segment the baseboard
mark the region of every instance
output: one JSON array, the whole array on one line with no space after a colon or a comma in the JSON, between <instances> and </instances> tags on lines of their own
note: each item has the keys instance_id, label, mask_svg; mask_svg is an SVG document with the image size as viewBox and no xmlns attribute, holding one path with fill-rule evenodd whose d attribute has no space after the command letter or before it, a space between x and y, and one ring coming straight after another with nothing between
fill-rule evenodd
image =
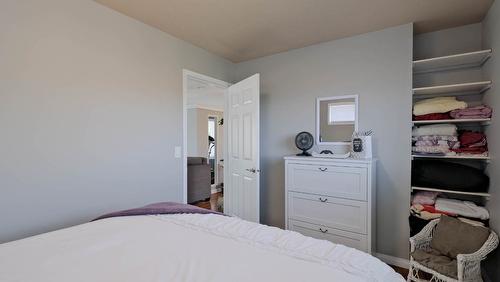
<instances>
[{"instance_id":1,"label":"baseboard","mask_svg":"<svg viewBox=\"0 0 500 282\"><path fill-rule=\"evenodd\" d=\"M396 266L407 269L409 268L409 260L407 259L396 257L384 254L378 253L376 253L375 256L376 257L387 264L393 265Z\"/></svg>"}]
</instances>

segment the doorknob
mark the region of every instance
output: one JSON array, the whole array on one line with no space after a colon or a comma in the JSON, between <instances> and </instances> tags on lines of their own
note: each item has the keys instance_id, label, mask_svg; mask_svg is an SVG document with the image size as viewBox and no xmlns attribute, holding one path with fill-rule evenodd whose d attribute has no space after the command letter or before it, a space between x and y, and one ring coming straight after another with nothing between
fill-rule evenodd
<instances>
[{"instance_id":1,"label":"doorknob","mask_svg":"<svg viewBox=\"0 0 500 282\"><path fill-rule=\"evenodd\" d=\"M249 169L247 169L245 170L253 173L260 172L260 170L253 168Z\"/></svg>"}]
</instances>

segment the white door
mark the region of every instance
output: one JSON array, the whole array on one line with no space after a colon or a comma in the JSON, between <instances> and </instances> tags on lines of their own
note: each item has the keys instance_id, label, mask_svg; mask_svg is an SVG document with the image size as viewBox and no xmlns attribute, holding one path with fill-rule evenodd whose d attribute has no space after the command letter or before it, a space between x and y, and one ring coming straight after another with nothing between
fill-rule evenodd
<instances>
[{"instance_id":1,"label":"white door","mask_svg":"<svg viewBox=\"0 0 500 282\"><path fill-rule=\"evenodd\" d=\"M259 177L260 172L259 155L259 120L260 86L260 77L258 73L229 87L226 97L226 110L225 115L227 135L227 154L225 158L224 212L228 214L237 216L243 219L255 222L259 222L260 216L260 201L259 197L260 192Z\"/></svg>"}]
</instances>

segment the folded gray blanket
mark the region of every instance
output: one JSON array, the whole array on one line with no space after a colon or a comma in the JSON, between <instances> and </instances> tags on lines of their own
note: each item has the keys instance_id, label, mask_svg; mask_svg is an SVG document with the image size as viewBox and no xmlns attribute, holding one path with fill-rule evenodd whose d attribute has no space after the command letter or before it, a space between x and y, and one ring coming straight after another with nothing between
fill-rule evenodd
<instances>
[{"instance_id":1,"label":"folded gray blanket","mask_svg":"<svg viewBox=\"0 0 500 282\"><path fill-rule=\"evenodd\" d=\"M101 216L91 221L93 221L107 218L129 216L144 215L173 214L216 214L223 215L222 213L216 212L211 210L205 209L191 205L172 202L162 202L158 203L155 203L141 207L109 213Z\"/></svg>"}]
</instances>

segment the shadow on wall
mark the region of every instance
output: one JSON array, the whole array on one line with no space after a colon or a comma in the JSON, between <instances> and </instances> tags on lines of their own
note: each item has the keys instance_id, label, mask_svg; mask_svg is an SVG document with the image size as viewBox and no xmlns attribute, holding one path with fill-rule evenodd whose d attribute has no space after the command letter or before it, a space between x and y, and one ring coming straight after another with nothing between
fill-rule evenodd
<instances>
[{"instance_id":1,"label":"shadow on wall","mask_svg":"<svg viewBox=\"0 0 500 282\"><path fill-rule=\"evenodd\" d=\"M269 124L263 121L270 120L272 111L269 106L272 104L268 93L261 93L260 106L260 161L261 172L260 185L260 197L261 223L284 228L285 224L284 220L285 218L284 188L282 180L285 177L284 166L282 158L276 156L283 156L295 153L295 148L294 141L295 135L291 134L285 138L281 139L278 148L280 148L280 152L270 151L271 146L265 146L272 141L268 137L273 134Z\"/></svg>"}]
</instances>

